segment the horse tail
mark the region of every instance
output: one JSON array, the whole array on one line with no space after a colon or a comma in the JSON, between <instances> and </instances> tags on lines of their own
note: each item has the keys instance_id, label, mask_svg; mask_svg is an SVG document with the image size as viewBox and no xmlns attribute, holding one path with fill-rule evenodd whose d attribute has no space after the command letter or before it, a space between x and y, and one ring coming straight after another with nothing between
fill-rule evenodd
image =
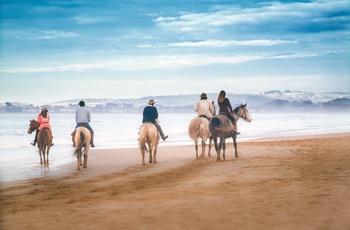
<instances>
[{"instance_id":1,"label":"horse tail","mask_svg":"<svg viewBox=\"0 0 350 230\"><path fill-rule=\"evenodd\" d=\"M219 118L215 117L214 116L211 120L211 122L212 126L216 127L220 126L221 122Z\"/></svg>"},{"instance_id":2,"label":"horse tail","mask_svg":"<svg viewBox=\"0 0 350 230\"><path fill-rule=\"evenodd\" d=\"M147 144L146 144L148 137L148 130L147 126L143 125L140 127L139 134L139 146L141 151L143 151L143 150L147 152L148 152Z\"/></svg>"},{"instance_id":3,"label":"horse tail","mask_svg":"<svg viewBox=\"0 0 350 230\"><path fill-rule=\"evenodd\" d=\"M76 156L80 153L82 153L85 151L82 151L82 149L85 145L86 144L85 141L85 136L83 132L81 131L79 132L80 138L80 143L78 147L77 146L73 154L75 156Z\"/></svg>"},{"instance_id":4,"label":"horse tail","mask_svg":"<svg viewBox=\"0 0 350 230\"><path fill-rule=\"evenodd\" d=\"M48 145L47 141L48 141L47 137L47 133L46 129L43 129L38 132L41 132L37 135L39 135L39 139L38 144L39 145L41 149L43 149Z\"/></svg>"}]
</instances>

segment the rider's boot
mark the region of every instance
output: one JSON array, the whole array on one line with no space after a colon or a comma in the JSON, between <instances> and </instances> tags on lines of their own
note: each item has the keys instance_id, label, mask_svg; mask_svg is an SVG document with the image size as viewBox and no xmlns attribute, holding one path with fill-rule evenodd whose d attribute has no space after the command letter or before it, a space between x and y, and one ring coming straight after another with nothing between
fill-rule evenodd
<instances>
[{"instance_id":1,"label":"rider's boot","mask_svg":"<svg viewBox=\"0 0 350 230\"><path fill-rule=\"evenodd\" d=\"M168 135L165 135L162 130L160 126L159 127L159 132L162 139L164 142L168 137Z\"/></svg>"},{"instance_id":2,"label":"rider's boot","mask_svg":"<svg viewBox=\"0 0 350 230\"><path fill-rule=\"evenodd\" d=\"M34 141L30 143L31 145L36 146L36 141Z\"/></svg>"}]
</instances>

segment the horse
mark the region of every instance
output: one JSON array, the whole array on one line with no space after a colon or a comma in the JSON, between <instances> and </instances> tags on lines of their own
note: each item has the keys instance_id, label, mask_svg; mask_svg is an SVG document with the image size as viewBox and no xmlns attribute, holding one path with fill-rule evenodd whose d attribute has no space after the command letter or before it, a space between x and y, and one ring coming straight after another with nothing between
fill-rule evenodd
<instances>
[{"instance_id":1,"label":"horse","mask_svg":"<svg viewBox=\"0 0 350 230\"><path fill-rule=\"evenodd\" d=\"M52 133L50 129L46 128L39 130L39 124L35 119L31 120L30 121L29 127L27 133L30 134L34 131L38 132L37 139L38 151L39 149L40 162L41 164L48 165L49 163L49 153L52 142Z\"/></svg>"},{"instance_id":2,"label":"horse","mask_svg":"<svg viewBox=\"0 0 350 230\"><path fill-rule=\"evenodd\" d=\"M145 152L149 152L149 163L157 163L156 158L157 150L159 143L160 136L156 127L154 124L145 122L141 125L139 129L139 146L141 151L142 157L142 165L145 165L145 159L144 161L145 156ZM153 155L152 157L152 153L153 151ZM147 147L148 144L148 149Z\"/></svg>"},{"instance_id":3,"label":"horse","mask_svg":"<svg viewBox=\"0 0 350 230\"><path fill-rule=\"evenodd\" d=\"M237 144L236 140L237 136L237 132L235 131L235 127L233 124L226 115L222 114L220 114L212 118L209 124L209 129L212 135L212 137L214 141L215 147L217 154L217 161L221 161L220 154L222 148L223 150L223 158L225 161L225 156L226 144L225 142L226 138L232 137L233 139L233 144L235 148L235 158L238 158ZM233 112L233 117L237 120L240 118L244 119L247 122L251 122L252 120L249 113L247 107L246 109L247 104L243 105L242 103L241 105L235 108ZM220 139L219 145L217 138L221 138Z\"/></svg>"},{"instance_id":4,"label":"horse","mask_svg":"<svg viewBox=\"0 0 350 230\"><path fill-rule=\"evenodd\" d=\"M74 151L73 155L77 157L77 170L80 170L80 166L83 166L83 168L87 168L88 153L90 148L91 134L89 130L87 128L83 127L80 127L76 128L76 133L74 141L76 146ZM82 162L82 156L84 153L84 165Z\"/></svg>"},{"instance_id":5,"label":"horse","mask_svg":"<svg viewBox=\"0 0 350 230\"><path fill-rule=\"evenodd\" d=\"M190 138L194 141L195 145L196 155L196 159L198 159L199 158L198 153L198 138L202 138L201 139L202 152L200 157L204 157L205 156L205 152L206 142L209 137L209 144L208 157L211 157L210 150L211 152L211 144L212 142L211 133L209 129L209 120L206 118L197 116L191 120L189 125L188 127L188 131Z\"/></svg>"}]
</instances>

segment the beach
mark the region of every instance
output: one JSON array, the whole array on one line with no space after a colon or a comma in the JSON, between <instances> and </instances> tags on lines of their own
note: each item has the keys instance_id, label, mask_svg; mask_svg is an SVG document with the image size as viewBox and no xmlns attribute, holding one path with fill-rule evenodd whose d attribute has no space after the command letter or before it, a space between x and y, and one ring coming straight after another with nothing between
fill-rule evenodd
<instances>
[{"instance_id":1,"label":"beach","mask_svg":"<svg viewBox=\"0 0 350 230\"><path fill-rule=\"evenodd\" d=\"M61 165L45 173L42 177L24 180L1 183L1 229L143 229L350 229L350 197L349 193L350 183L350 133L338 133L321 135L297 136L290 138L276 138L238 143L239 158L235 158L232 143L227 144L226 159L217 163L215 148L211 149L211 157L196 159L194 145L170 146L159 146L156 164L149 164L147 159L145 167L141 165L141 152L135 148L111 149L92 149L89 155L88 168L76 171L76 162Z\"/></svg>"}]
</instances>

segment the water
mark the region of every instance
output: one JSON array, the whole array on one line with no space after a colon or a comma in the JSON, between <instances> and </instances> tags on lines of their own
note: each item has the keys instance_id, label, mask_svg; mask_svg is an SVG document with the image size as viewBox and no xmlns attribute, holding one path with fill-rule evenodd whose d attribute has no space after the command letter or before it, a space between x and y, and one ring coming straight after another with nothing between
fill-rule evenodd
<instances>
[{"instance_id":1,"label":"water","mask_svg":"<svg viewBox=\"0 0 350 230\"><path fill-rule=\"evenodd\" d=\"M0 114L0 182L10 181L45 176L49 170L55 170L55 166L71 162L76 160L72 156L73 149L70 135L75 126L75 114L55 114L51 113L51 123L55 146L50 150L50 169L40 167L39 160L38 149L29 144L34 138L34 133L28 136L27 131L30 119L36 118L37 114ZM350 130L350 116L345 114L271 114L251 113L253 119L252 123L247 123L241 120L238 123L238 129L241 133L238 137L238 141L249 141L254 139L276 137L349 132ZM96 149L119 148L138 148L138 129L141 123L142 118L140 114L92 114L92 120L91 125L95 132L95 141ZM165 142L161 141L159 146L193 145L193 141L188 137L187 128L190 121L196 114L160 114L160 123L164 131L169 137Z\"/></svg>"}]
</instances>

